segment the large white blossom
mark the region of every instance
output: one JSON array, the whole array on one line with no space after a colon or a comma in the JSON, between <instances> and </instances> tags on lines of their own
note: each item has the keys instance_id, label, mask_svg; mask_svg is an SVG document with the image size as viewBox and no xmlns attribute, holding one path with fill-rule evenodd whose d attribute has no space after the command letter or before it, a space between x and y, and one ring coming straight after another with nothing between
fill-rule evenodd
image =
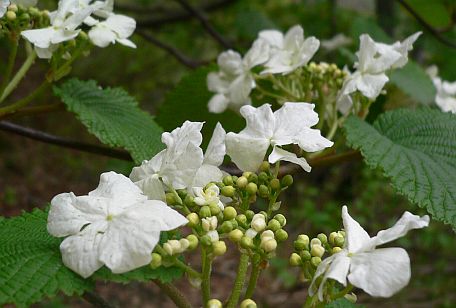
<instances>
[{"instance_id":1,"label":"large white blossom","mask_svg":"<svg viewBox=\"0 0 456 308\"><path fill-rule=\"evenodd\" d=\"M446 81L441 79L438 75L438 70L436 66L431 66L427 71L431 78L436 89L435 101L438 106L442 111L447 112L456 113L456 81L452 82Z\"/></svg>"},{"instance_id":2,"label":"large white blossom","mask_svg":"<svg viewBox=\"0 0 456 308\"><path fill-rule=\"evenodd\" d=\"M10 5L10 1L8 0L0 0L0 18L2 18L5 14L9 5Z\"/></svg>"},{"instance_id":3,"label":"large white blossom","mask_svg":"<svg viewBox=\"0 0 456 308\"><path fill-rule=\"evenodd\" d=\"M304 38L304 33L303 29L300 25L296 25L288 30L284 36L280 31L274 30L264 30L259 33L259 40L264 40L270 45L270 59L263 65L267 68L261 72L263 74L270 73L274 74L278 73L287 74L308 63L318 49L320 44L319 40L314 37Z\"/></svg>"},{"instance_id":4,"label":"large white blossom","mask_svg":"<svg viewBox=\"0 0 456 308\"><path fill-rule=\"evenodd\" d=\"M162 133L162 142L166 144L166 149L162 150L149 161L145 161L138 167L133 168L130 177L133 182L141 188L144 193L151 199L161 200L165 200L165 190L163 183L176 189L186 189L192 187L195 176L200 167L202 166L204 158L202 149L200 147L202 140L201 129L204 123L187 121L180 127L175 129L170 133Z\"/></svg>"},{"instance_id":5,"label":"large white blossom","mask_svg":"<svg viewBox=\"0 0 456 308\"><path fill-rule=\"evenodd\" d=\"M59 194L52 199L49 214L47 227L50 234L57 237L67 237L60 245L63 263L68 267L86 279L105 264L114 273L123 273L151 263L151 254L160 237L160 232L174 229L187 223L187 219L161 201L149 200L144 196L139 188L123 175L111 172L101 174L99 186L87 195L83 196L76 196L72 193Z\"/></svg>"},{"instance_id":6,"label":"large white blossom","mask_svg":"<svg viewBox=\"0 0 456 308\"><path fill-rule=\"evenodd\" d=\"M208 74L207 81L208 89L212 92L216 93L211 99L208 104L209 111L215 113L220 113L224 111L229 107L237 111L241 106L250 104L250 93L256 85L250 69L258 65L262 64L268 60L269 54L269 48L267 43L263 40L257 40L243 58L238 52L229 50L220 54L217 61L219 67L219 71Z\"/></svg>"},{"instance_id":7,"label":"large white blossom","mask_svg":"<svg viewBox=\"0 0 456 308\"><path fill-rule=\"evenodd\" d=\"M338 103L340 111L346 113L352 103L349 95L354 92L358 91L371 100L375 100L381 92L384 86L389 79L386 74L388 70L402 67L408 62L408 52L413 49L413 44L422 32L418 32L406 38L403 42L396 42L391 45L376 42L367 34L360 35L360 47L357 53L358 60L355 64L356 71L348 76L344 82L338 98Z\"/></svg>"},{"instance_id":8,"label":"large white blossom","mask_svg":"<svg viewBox=\"0 0 456 308\"><path fill-rule=\"evenodd\" d=\"M354 286L362 289L370 295L378 297L390 297L408 284L411 275L409 255L403 248L377 248L377 246L390 242L405 235L409 230L423 228L429 225L429 217L426 215L422 217L405 212L392 228L380 231L373 238L349 215L346 205L342 209L343 224L346 236L343 250L325 259L318 267L309 290L311 297L315 292L314 288L318 278L323 275L318 291L319 300L323 301L324 285L328 279L334 279L346 287L348 281Z\"/></svg>"},{"instance_id":9,"label":"large white blossom","mask_svg":"<svg viewBox=\"0 0 456 308\"><path fill-rule=\"evenodd\" d=\"M117 42L121 44L132 48L136 48L136 46L132 41L128 39L133 33L136 27L136 22L133 18L126 16L122 15L112 14L104 21L100 22L96 21L91 29L88 33L89 37L93 44L97 46L102 48L106 47L110 44Z\"/></svg>"},{"instance_id":10,"label":"large white blossom","mask_svg":"<svg viewBox=\"0 0 456 308\"><path fill-rule=\"evenodd\" d=\"M272 112L270 104L265 104L258 108L247 106L242 107L240 111L242 116L246 119L246 128L239 133L228 133L226 139L227 153L238 167L244 171L256 171L259 167L271 145L274 147L268 159L270 163L274 163L278 161L288 161L299 165L308 172L312 169L304 158L298 158L295 154L285 150L280 147L285 145L294 144L298 145L301 149L307 152L316 152L333 145L333 142L321 136L320 130L310 128L319 122L318 114L313 110L315 105L306 103L295 103L287 102L278 111Z\"/></svg>"}]
</instances>

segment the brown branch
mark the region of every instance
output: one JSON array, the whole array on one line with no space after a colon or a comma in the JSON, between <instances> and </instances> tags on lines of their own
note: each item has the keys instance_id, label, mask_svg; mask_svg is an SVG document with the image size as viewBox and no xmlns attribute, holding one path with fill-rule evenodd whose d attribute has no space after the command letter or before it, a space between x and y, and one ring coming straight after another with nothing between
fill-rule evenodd
<instances>
[{"instance_id":1,"label":"brown branch","mask_svg":"<svg viewBox=\"0 0 456 308\"><path fill-rule=\"evenodd\" d=\"M127 161L132 161L132 158L129 153L123 150L112 149L107 147L95 145L67 139L30 128L21 126L7 121L0 121L0 130L5 131L28 138L34 140L42 142L76 150L89 153L96 154Z\"/></svg>"},{"instance_id":2,"label":"brown branch","mask_svg":"<svg viewBox=\"0 0 456 308\"><path fill-rule=\"evenodd\" d=\"M194 60L188 57L182 53L174 47L163 42L159 40L151 34L142 30L136 30L136 33L145 39L145 40L159 48L163 49L174 57L181 63L186 66L193 69L205 64L206 62L198 60Z\"/></svg>"},{"instance_id":3,"label":"brown branch","mask_svg":"<svg viewBox=\"0 0 456 308\"><path fill-rule=\"evenodd\" d=\"M437 40L446 45L453 48L456 48L456 43L453 42L442 36L440 32L429 24L404 0L397 0L399 4L411 14L424 28L434 36Z\"/></svg>"},{"instance_id":4,"label":"brown branch","mask_svg":"<svg viewBox=\"0 0 456 308\"><path fill-rule=\"evenodd\" d=\"M107 302L105 300L95 293L91 292L85 292L82 296L83 299L90 303L95 307L104 308L114 308L115 306L110 304Z\"/></svg>"},{"instance_id":5,"label":"brown branch","mask_svg":"<svg viewBox=\"0 0 456 308\"><path fill-rule=\"evenodd\" d=\"M34 115L58 111L64 111L65 109L64 105L61 103L53 103L55 104L42 105L25 108L20 109L16 111L13 113L8 114L0 118L1 119L15 117Z\"/></svg>"},{"instance_id":6,"label":"brown branch","mask_svg":"<svg viewBox=\"0 0 456 308\"><path fill-rule=\"evenodd\" d=\"M184 21L191 19L193 15L187 11L174 11L172 12L168 12L165 16L158 18L143 19L143 20L139 19L137 22L137 27L139 28L152 27L157 28L161 26L166 24L179 22ZM238 0L218 0L202 5L197 8L202 11L213 11L234 3ZM144 12L150 12L149 10L145 9ZM122 9L122 6L118 5L116 6Z\"/></svg>"},{"instance_id":7,"label":"brown branch","mask_svg":"<svg viewBox=\"0 0 456 308\"><path fill-rule=\"evenodd\" d=\"M196 8L195 8L191 5L185 0L176 0L180 5L196 18L200 21L201 24L210 35L220 44L225 48L228 49L233 49L232 45L219 33L217 31L211 24L206 16Z\"/></svg>"}]
</instances>

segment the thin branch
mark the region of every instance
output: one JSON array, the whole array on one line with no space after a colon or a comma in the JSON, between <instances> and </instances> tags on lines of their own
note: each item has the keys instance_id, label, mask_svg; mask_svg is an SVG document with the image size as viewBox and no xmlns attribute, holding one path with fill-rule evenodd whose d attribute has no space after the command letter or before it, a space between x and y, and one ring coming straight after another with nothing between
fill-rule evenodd
<instances>
[{"instance_id":1,"label":"thin branch","mask_svg":"<svg viewBox=\"0 0 456 308\"><path fill-rule=\"evenodd\" d=\"M233 49L232 45L219 33L217 31L210 23L207 17L201 12L196 8L195 8L189 4L186 0L176 0L178 3L190 13L198 19L202 25L211 36L226 49Z\"/></svg>"},{"instance_id":2,"label":"thin branch","mask_svg":"<svg viewBox=\"0 0 456 308\"><path fill-rule=\"evenodd\" d=\"M184 296L176 287L171 284L167 283L162 283L160 280L156 279L152 281L164 292L165 292L178 308L192 308L192 306Z\"/></svg>"},{"instance_id":3,"label":"thin branch","mask_svg":"<svg viewBox=\"0 0 456 308\"><path fill-rule=\"evenodd\" d=\"M429 24L404 0L397 0L399 4L411 14L416 20L440 42L452 48L456 48L456 43L453 42L442 36L440 32Z\"/></svg>"},{"instance_id":4,"label":"thin branch","mask_svg":"<svg viewBox=\"0 0 456 308\"><path fill-rule=\"evenodd\" d=\"M137 22L137 27L139 28L152 27L157 28L161 26L166 24L179 22L191 19L193 15L187 11L173 11L162 17L158 18L143 19L142 21L140 18ZM211 11L219 9L234 3L238 0L218 0L199 6L198 9L204 11ZM128 10L128 9L119 5L115 5L122 9ZM148 11L150 14L150 10L144 9L143 11L147 13Z\"/></svg>"},{"instance_id":5,"label":"thin branch","mask_svg":"<svg viewBox=\"0 0 456 308\"><path fill-rule=\"evenodd\" d=\"M164 50L176 58L179 62L188 67L193 69L205 64L207 62L194 60L188 57L182 53L174 47L163 42L159 40L151 34L142 30L136 30L136 33L143 37L145 40L158 47Z\"/></svg>"},{"instance_id":6,"label":"thin branch","mask_svg":"<svg viewBox=\"0 0 456 308\"><path fill-rule=\"evenodd\" d=\"M113 149L107 147L95 145L67 139L30 128L21 126L7 121L0 121L0 130L6 131L11 133L42 142L59 146L93 154L97 154L122 160L133 161L129 153L125 151L121 150Z\"/></svg>"},{"instance_id":7,"label":"thin branch","mask_svg":"<svg viewBox=\"0 0 456 308\"><path fill-rule=\"evenodd\" d=\"M90 303L95 307L104 308L114 308L115 306L110 304L107 302L105 300L95 293L91 292L85 292L82 296L84 300L85 300Z\"/></svg>"},{"instance_id":8,"label":"thin branch","mask_svg":"<svg viewBox=\"0 0 456 308\"><path fill-rule=\"evenodd\" d=\"M64 111L65 109L64 105L61 103L53 103L53 104L34 106L26 108L23 108L14 112L1 117L0 119L15 117L28 116L33 115L44 114L57 111Z\"/></svg>"}]
</instances>

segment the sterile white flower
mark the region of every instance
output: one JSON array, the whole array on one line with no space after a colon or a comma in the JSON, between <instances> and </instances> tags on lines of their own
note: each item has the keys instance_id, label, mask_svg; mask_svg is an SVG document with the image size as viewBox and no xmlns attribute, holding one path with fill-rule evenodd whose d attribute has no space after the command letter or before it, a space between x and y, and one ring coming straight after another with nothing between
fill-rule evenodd
<instances>
[{"instance_id":1,"label":"sterile white flower","mask_svg":"<svg viewBox=\"0 0 456 308\"><path fill-rule=\"evenodd\" d=\"M9 5L10 5L10 1L8 0L0 0L0 18L2 18L5 14Z\"/></svg>"},{"instance_id":2,"label":"sterile white flower","mask_svg":"<svg viewBox=\"0 0 456 308\"><path fill-rule=\"evenodd\" d=\"M217 61L220 71L208 73L207 82L208 89L212 92L216 93L211 99L208 104L209 111L215 113L220 113L224 111L229 107L237 111L241 106L250 104L249 94L256 85L253 77L251 73L251 69L256 66L262 64L268 60L269 54L269 48L267 43L263 40L257 40L243 58L235 51L229 50L220 54Z\"/></svg>"},{"instance_id":3,"label":"sterile white flower","mask_svg":"<svg viewBox=\"0 0 456 308\"><path fill-rule=\"evenodd\" d=\"M48 232L52 235L58 237L67 237L60 245L63 261L65 265L86 279L105 264L114 273L123 273L145 265L151 262L151 253L159 240L160 232L174 229L187 223L187 219L161 201L147 199L136 185L123 175L111 172L101 174L99 186L87 195L83 196L76 196L72 193L63 193L56 196L52 199L48 219Z\"/></svg>"},{"instance_id":4,"label":"sterile white flower","mask_svg":"<svg viewBox=\"0 0 456 308\"><path fill-rule=\"evenodd\" d=\"M318 49L320 44L319 40L314 37L310 37L304 40L304 33L303 29L300 25L296 25L288 30L284 36L280 31L274 30L267 30L259 32L259 39L264 40L270 45L270 59L263 65L267 68L260 73L264 74L269 73L275 74L278 73L287 74L308 63Z\"/></svg>"},{"instance_id":5,"label":"sterile white flower","mask_svg":"<svg viewBox=\"0 0 456 308\"><path fill-rule=\"evenodd\" d=\"M428 69L427 71L431 78L434 84L436 91L435 101L438 106L442 111L447 112L456 113L456 81L452 82L446 81L441 79L438 75L438 70L435 66Z\"/></svg>"},{"instance_id":6,"label":"sterile white flower","mask_svg":"<svg viewBox=\"0 0 456 308\"><path fill-rule=\"evenodd\" d=\"M225 209L223 204L220 200L220 190L218 186L214 184L213 184L205 188L204 190L202 187L193 187L194 201L196 204L201 206L214 204L217 205L221 210Z\"/></svg>"},{"instance_id":7,"label":"sterile white flower","mask_svg":"<svg viewBox=\"0 0 456 308\"><path fill-rule=\"evenodd\" d=\"M269 104L265 104L258 108L247 106L242 107L240 111L242 116L246 119L246 128L239 133L228 133L226 139L227 154L231 157L232 161L243 171L256 171L264 159L268 149L272 145L273 149L268 159L270 163L274 163L278 161L288 161L299 165L308 172L312 169L304 158L299 158L294 154L279 147L290 144L296 144L303 150L307 152L315 152L331 146L334 143L321 136L320 130L310 128L319 122L318 114L313 110L315 105L307 103L297 103L287 102L278 110L273 113Z\"/></svg>"},{"instance_id":8,"label":"sterile white flower","mask_svg":"<svg viewBox=\"0 0 456 308\"><path fill-rule=\"evenodd\" d=\"M323 260L318 267L309 290L311 297L315 292L314 287L318 278L323 275L318 291L319 300L323 301L324 285L327 279L333 279L346 286L348 280L354 286L362 289L370 295L378 297L390 297L408 284L411 275L409 255L403 248L375 248L378 246L392 241L405 235L409 230L423 228L429 225L429 216L420 217L406 211L393 227L378 232L372 239L368 234L349 214L346 205L342 209L343 224L346 236L343 250Z\"/></svg>"},{"instance_id":9,"label":"sterile white flower","mask_svg":"<svg viewBox=\"0 0 456 308\"><path fill-rule=\"evenodd\" d=\"M121 15L111 14L106 20L101 22L96 21L91 29L88 33L89 37L93 44L97 46L102 48L106 47L110 44L117 42L121 44L132 48L136 48L136 46L132 41L128 39L133 33L136 27L136 21L132 18L127 16Z\"/></svg>"},{"instance_id":10,"label":"sterile white flower","mask_svg":"<svg viewBox=\"0 0 456 308\"><path fill-rule=\"evenodd\" d=\"M175 129L170 133L166 132L162 134L162 142L166 144L167 148L156 155L149 161L145 161L138 167L133 168L129 178L151 199L165 200L165 191L163 184L171 186L175 189L185 189L190 188L194 180L196 173L203 163L203 153L200 147L202 140L201 129L204 123L187 121L180 127Z\"/></svg>"}]
</instances>

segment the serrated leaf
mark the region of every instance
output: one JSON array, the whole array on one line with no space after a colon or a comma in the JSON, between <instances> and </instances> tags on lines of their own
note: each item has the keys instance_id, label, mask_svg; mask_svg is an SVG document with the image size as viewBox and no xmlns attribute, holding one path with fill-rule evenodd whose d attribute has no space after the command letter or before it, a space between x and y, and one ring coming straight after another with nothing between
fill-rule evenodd
<instances>
[{"instance_id":1,"label":"serrated leaf","mask_svg":"<svg viewBox=\"0 0 456 308\"><path fill-rule=\"evenodd\" d=\"M344 298L340 298L330 303L325 305L325 308L357 308L355 307L361 308L366 306L363 306L355 304Z\"/></svg>"},{"instance_id":2,"label":"serrated leaf","mask_svg":"<svg viewBox=\"0 0 456 308\"><path fill-rule=\"evenodd\" d=\"M431 79L421 67L413 61L409 61L406 66L400 69L394 70L391 75L391 82L393 83L405 93L410 96L414 100L423 104L431 104L434 100L436 91Z\"/></svg>"},{"instance_id":3,"label":"serrated leaf","mask_svg":"<svg viewBox=\"0 0 456 308\"><path fill-rule=\"evenodd\" d=\"M85 280L64 266L62 262L59 247L61 240L50 236L46 229L47 213L37 209L30 213L25 213L21 216L8 219L0 220L0 306L12 302L18 306L26 306L39 301L46 297L55 296L60 290L68 295L80 294L93 288L93 282Z\"/></svg>"},{"instance_id":4,"label":"serrated leaf","mask_svg":"<svg viewBox=\"0 0 456 308\"><path fill-rule=\"evenodd\" d=\"M456 115L429 108L421 108L416 110L406 109L399 109L381 114L372 126L358 118L353 116L346 121L345 126L348 144L355 149L359 149L368 165L374 168L380 167L386 176L391 178L392 184L398 192L408 197L410 201L424 208L436 219L452 225L456 230Z\"/></svg>"},{"instance_id":5,"label":"serrated leaf","mask_svg":"<svg viewBox=\"0 0 456 308\"><path fill-rule=\"evenodd\" d=\"M187 120L194 121L206 121L202 131L205 138L204 140L207 144L217 122L221 122L226 131L239 131L244 125L244 120L238 115L232 111L227 111L222 114L213 114L208 111L207 105L213 94L208 91L206 84L207 74L212 71L216 71L216 67L202 67L192 72L183 78L174 89L167 94L164 103L160 109L156 120L159 125L163 127L165 131L169 131L181 125Z\"/></svg>"},{"instance_id":6,"label":"serrated leaf","mask_svg":"<svg viewBox=\"0 0 456 308\"><path fill-rule=\"evenodd\" d=\"M87 127L88 131L95 135L100 141L114 147L121 147L127 150L132 156L135 162L139 163L146 159L150 159L155 154L165 147L161 142L162 129L156 124L152 116L140 109L136 100L121 88L100 88L95 81L83 81L76 79L71 79L58 87L54 87L55 94L60 97L66 105L68 110L75 113L80 121Z\"/></svg>"},{"instance_id":7,"label":"serrated leaf","mask_svg":"<svg viewBox=\"0 0 456 308\"><path fill-rule=\"evenodd\" d=\"M131 281L147 282L156 279L157 279L165 283L173 282L172 281L181 277L185 273L182 269L174 266L172 267L160 267L156 269L151 269L148 265L143 267L123 274L113 274L108 268L104 267L98 271L94 274L93 278L106 281L111 281L121 283L127 283Z\"/></svg>"}]
</instances>

